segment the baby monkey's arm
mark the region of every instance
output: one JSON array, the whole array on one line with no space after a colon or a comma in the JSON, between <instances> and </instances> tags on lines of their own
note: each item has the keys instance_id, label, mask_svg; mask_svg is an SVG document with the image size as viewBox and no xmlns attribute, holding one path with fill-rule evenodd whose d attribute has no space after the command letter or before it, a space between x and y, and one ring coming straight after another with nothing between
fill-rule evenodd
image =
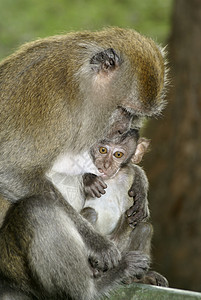
<instances>
[{"instance_id":1,"label":"baby monkey's arm","mask_svg":"<svg viewBox=\"0 0 201 300\"><path fill-rule=\"evenodd\" d=\"M128 223L133 227L138 223L144 220L148 219L149 215L148 201L147 197L148 191L148 181L145 173L142 168L136 165L133 165L134 173L134 179L132 187L132 196L134 200L134 202L132 206L126 211L126 214L128 219Z\"/></svg>"},{"instance_id":2,"label":"baby monkey's arm","mask_svg":"<svg viewBox=\"0 0 201 300\"><path fill-rule=\"evenodd\" d=\"M129 209L127 210L126 214L128 218L128 221L131 226L134 225L140 221L141 221L148 218L149 216L148 202L147 198L148 188L148 180L146 175L142 168L136 165L137 164L142 160L144 154L146 153L150 143L150 140L149 140L145 138L140 138L138 141L137 147L135 152L132 158L131 159L131 163L133 163L134 177L133 183L128 193L130 197L133 197L134 201L133 206Z\"/></svg>"},{"instance_id":3,"label":"baby monkey's arm","mask_svg":"<svg viewBox=\"0 0 201 300\"><path fill-rule=\"evenodd\" d=\"M105 190L107 187L107 186L101 176L98 176L94 174L89 173L85 173L83 176L83 182L85 195L88 196L95 198L100 198L101 196L101 195L105 194Z\"/></svg>"}]
</instances>

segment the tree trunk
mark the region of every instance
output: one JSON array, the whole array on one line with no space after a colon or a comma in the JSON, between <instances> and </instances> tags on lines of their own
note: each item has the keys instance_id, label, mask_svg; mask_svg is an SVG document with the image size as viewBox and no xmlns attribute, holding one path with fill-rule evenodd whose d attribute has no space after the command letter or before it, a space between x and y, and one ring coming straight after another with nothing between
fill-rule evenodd
<instances>
[{"instance_id":1,"label":"tree trunk","mask_svg":"<svg viewBox=\"0 0 201 300\"><path fill-rule=\"evenodd\" d=\"M164 113L164 118L156 121L150 121L149 125L145 131L145 136L152 139L152 147L151 152L147 154L143 164L147 172L150 184L150 191L149 196L152 219L155 230L153 245L154 268L159 271L168 278L171 287L177 287L201 291L201 0L175 0L173 10L172 31L168 48L168 57L171 83L169 93L167 98L169 103Z\"/></svg>"}]
</instances>

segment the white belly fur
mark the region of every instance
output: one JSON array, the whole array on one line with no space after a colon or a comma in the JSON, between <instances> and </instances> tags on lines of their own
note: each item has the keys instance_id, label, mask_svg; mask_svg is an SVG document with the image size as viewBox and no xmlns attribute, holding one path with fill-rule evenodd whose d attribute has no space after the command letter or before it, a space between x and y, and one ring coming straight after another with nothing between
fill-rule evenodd
<instances>
[{"instance_id":1,"label":"white belly fur","mask_svg":"<svg viewBox=\"0 0 201 300\"><path fill-rule=\"evenodd\" d=\"M47 176L57 188L61 193L66 200L79 212L83 207L85 200L82 191L81 181L82 182L81 178L84 173L92 173L100 176L100 173L95 166L90 156L88 151L81 154L77 155L71 154L73 153L62 154L58 156L53 164L52 168L47 172Z\"/></svg>"},{"instance_id":2,"label":"white belly fur","mask_svg":"<svg viewBox=\"0 0 201 300\"><path fill-rule=\"evenodd\" d=\"M71 153L63 154L59 155L56 159L51 169L51 171L62 173L68 175L80 175L86 173L92 173L97 175L101 174L96 167L93 162L91 156L90 156L88 151L87 151L77 155L75 155Z\"/></svg>"},{"instance_id":3,"label":"white belly fur","mask_svg":"<svg viewBox=\"0 0 201 300\"><path fill-rule=\"evenodd\" d=\"M90 198L86 200L84 207L90 207L94 208L98 215L98 218L95 227L100 233L104 234L109 234L113 231L117 224L121 216L133 203L133 199L127 195L130 188L133 180L133 174L129 175L131 171L128 166L125 173L125 170L120 170L114 178L106 180L105 182L107 185L106 193L99 198ZM133 173L133 168L132 171Z\"/></svg>"},{"instance_id":4,"label":"white belly fur","mask_svg":"<svg viewBox=\"0 0 201 300\"><path fill-rule=\"evenodd\" d=\"M133 203L133 199L127 195L133 181L133 168L129 167L129 166L119 171L115 177L104 181L107 185L106 193L99 198L90 198L85 201L82 189L81 182L82 182L81 177L84 173L92 173L97 175L101 175L93 163L91 158L87 151L82 154L78 155L61 154L55 161L51 169L47 174L48 179L49 178L62 194L65 199L79 212L80 212L83 207L91 207L95 209L98 215L98 219L95 227L101 234L109 234L116 226L120 217Z\"/></svg>"}]
</instances>

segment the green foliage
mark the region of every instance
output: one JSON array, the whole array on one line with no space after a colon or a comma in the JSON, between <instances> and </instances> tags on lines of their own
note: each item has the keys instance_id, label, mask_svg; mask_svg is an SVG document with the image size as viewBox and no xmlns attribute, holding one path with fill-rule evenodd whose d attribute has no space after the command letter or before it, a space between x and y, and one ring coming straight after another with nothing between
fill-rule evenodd
<instances>
[{"instance_id":1,"label":"green foliage","mask_svg":"<svg viewBox=\"0 0 201 300\"><path fill-rule=\"evenodd\" d=\"M63 33L74 30L93 29L99 29L106 26L116 26L134 28L144 34L152 37L162 43L166 39L169 29L169 23L172 0L82 0L0 0L0 58L4 57L13 51L19 45L27 41L33 40L39 37Z\"/></svg>"}]
</instances>

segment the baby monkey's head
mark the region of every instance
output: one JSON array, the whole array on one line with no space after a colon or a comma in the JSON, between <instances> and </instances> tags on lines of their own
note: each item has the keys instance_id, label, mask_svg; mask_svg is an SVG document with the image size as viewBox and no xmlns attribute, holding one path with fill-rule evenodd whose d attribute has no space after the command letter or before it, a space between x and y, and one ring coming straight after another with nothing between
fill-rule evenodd
<instances>
[{"instance_id":1,"label":"baby monkey's head","mask_svg":"<svg viewBox=\"0 0 201 300\"><path fill-rule=\"evenodd\" d=\"M101 176L106 179L114 177L118 172L122 166L124 166L131 161L134 163L138 163L141 159L148 146L149 141L143 138L139 138L139 134L138 130L134 129L130 129L129 131L119 136L119 139L114 141L105 139L101 141L94 145L91 149L91 153L94 163L98 170L102 174ZM143 147L142 145L143 142ZM143 154L142 152L143 149ZM140 154L140 159L139 157Z\"/></svg>"}]
</instances>

